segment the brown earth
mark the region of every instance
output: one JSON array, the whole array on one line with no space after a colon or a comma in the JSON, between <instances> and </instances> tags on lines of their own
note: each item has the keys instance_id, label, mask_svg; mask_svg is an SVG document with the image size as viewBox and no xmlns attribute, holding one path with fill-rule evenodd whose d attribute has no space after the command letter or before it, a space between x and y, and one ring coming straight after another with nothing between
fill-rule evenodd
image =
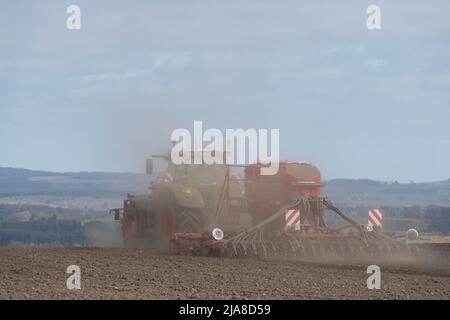
<instances>
[{"instance_id":1,"label":"brown earth","mask_svg":"<svg viewBox=\"0 0 450 320\"><path fill-rule=\"evenodd\" d=\"M423 248L421 258L414 261L364 261L360 262L336 261L320 262L290 261L267 261L247 259L215 258L159 255L145 250L106 248L4 247L0 249L0 299L218 299L450 299L450 245L428 245ZM366 282L368 275L365 270L369 264L378 264L381 269L381 290L367 290ZM68 265L78 265L81 269L81 290L67 290L66 281L69 276L66 272Z\"/></svg>"}]
</instances>

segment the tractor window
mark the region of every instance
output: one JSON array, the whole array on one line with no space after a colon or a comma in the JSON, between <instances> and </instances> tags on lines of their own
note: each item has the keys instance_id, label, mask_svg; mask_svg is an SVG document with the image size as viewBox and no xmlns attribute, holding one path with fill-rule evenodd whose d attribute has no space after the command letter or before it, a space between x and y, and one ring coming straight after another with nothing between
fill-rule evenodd
<instances>
[{"instance_id":1,"label":"tractor window","mask_svg":"<svg viewBox=\"0 0 450 320\"><path fill-rule=\"evenodd\" d=\"M179 165L175 165L171 166L173 171L173 177L175 182L184 182L186 179L187 178L186 173L186 165L181 164ZM169 170L170 172L170 167Z\"/></svg>"}]
</instances>

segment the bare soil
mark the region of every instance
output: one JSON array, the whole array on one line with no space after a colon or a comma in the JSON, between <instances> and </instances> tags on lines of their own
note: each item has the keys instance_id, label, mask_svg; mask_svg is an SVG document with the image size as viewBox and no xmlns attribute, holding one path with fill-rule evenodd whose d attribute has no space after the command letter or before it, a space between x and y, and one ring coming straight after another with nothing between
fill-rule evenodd
<instances>
[{"instance_id":1,"label":"bare soil","mask_svg":"<svg viewBox=\"0 0 450 320\"><path fill-rule=\"evenodd\" d=\"M67 247L0 247L0 299L450 299L450 244L424 245L420 259L413 260L383 261L303 261L288 260L268 261L240 258L216 258L160 255L153 252L140 249ZM367 290L366 281L369 275L366 270L369 264L378 264L381 269L381 289ZM69 276L66 272L68 265L78 265L81 269L81 290L67 290L66 281Z\"/></svg>"}]
</instances>

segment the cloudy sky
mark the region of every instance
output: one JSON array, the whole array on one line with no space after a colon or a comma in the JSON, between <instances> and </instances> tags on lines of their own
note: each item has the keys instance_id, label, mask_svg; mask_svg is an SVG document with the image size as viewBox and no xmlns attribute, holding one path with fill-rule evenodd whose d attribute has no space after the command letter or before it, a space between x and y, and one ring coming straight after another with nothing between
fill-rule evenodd
<instances>
[{"instance_id":1,"label":"cloudy sky","mask_svg":"<svg viewBox=\"0 0 450 320\"><path fill-rule=\"evenodd\" d=\"M142 172L147 155L168 150L171 131L181 127L192 129L194 120L203 120L205 128L280 128L280 158L313 162L319 166L325 178L367 178L392 181L430 181L450 178L450 1L338 1L196 0L145 1L55 0L51 1L7 1L0 7L0 165L58 171L123 171ZM374 3L381 7L382 31L369 31L366 27L366 7ZM74 3L81 7L82 30L66 29L66 7Z\"/></svg>"}]
</instances>

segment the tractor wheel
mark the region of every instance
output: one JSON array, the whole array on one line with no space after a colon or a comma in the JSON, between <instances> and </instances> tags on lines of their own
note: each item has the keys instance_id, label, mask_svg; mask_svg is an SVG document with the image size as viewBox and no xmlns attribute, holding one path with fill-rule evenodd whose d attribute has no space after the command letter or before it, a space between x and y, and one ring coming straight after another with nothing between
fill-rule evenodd
<instances>
[{"instance_id":1,"label":"tractor wheel","mask_svg":"<svg viewBox=\"0 0 450 320\"><path fill-rule=\"evenodd\" d=\"M175 196L169 192L162 192L156 201L156 222L154 226L155 244L156 249L161 253L171 253L172 249L172 244L170 240L175 232L175 219L177 207Z\"/></svg>"},{"instance_id":2,"label":"tractor wheel","mask_svg":"<svg viewBox=\"0 0 450 320\"><path fill-rule=\"evenodd\" d=\"M186 208L180 207L177 213L176 226L177 232L185 232L200 233L205 231L204 216L202 209L190 208Z\"/></svg>"},{"instance_id":3,"label":"tractor wheel","mask_svg":"<svg viewBox=\"0 0 450 320\"><path fill-rule=\"evenodd\" d=\"M134 235L133 232L135 227L134 224L135 224L134 219L130 216L126 216L122 221L121 230L122 228L122 233L123 245L125 248L129 248L133 247L133 239Z\"/></svg>"},{"instance_id":4,"label":"tractor wheel","mask_svg":"<svg viewBox=\"0 0 450 320\"><path fill-rule=\"evenodd\" d=\"M161 202L159 208L158 214L157 235L158 233L157 242L157 248L159 252L168 254L173 253L173 246L171 240L175 232L176 233L185 233L204 232L204 223L203 210L201 209L187 208L178 206L173 196L168 195Z\"/></svg>"},{"instance_id":5,"label":"tractor wheel","mask_svg":"<svg viewBox=\"0 0 450 320\"><path fill-rule=\"evenodd\" d=\"M159 214L159 226L158 249L161 253L173 253L171 239L175 233L200 233L204 231L204 223L203 210L199 209L188 208L173 206L169 206L162 209Z\"/></svg>"},{"instance_id":6,"label":"tractor wheel","mask_svg":"<svg viewBox=\"0 0 450 320\"><path fill-rule=\"evenodd\" d=\"M156 244L157 242L157 250L161 253L168 254L172 253L172 244L170 240L175 232L175 220L174 209L170 207L165 207L160 210L158 218L159 222L157 226L158 230L158 234Z\"/></svg>"}]
</instances>

